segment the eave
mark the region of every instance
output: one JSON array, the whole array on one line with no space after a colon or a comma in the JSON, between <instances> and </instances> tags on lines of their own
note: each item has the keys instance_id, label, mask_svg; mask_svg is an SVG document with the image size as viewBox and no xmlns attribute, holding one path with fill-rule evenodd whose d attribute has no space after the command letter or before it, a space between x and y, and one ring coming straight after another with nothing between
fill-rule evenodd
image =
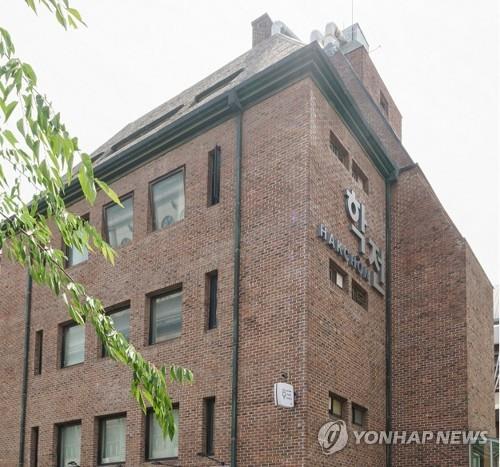
<instances>
[{"instance_id":1,"label":"eave","mask_svg":"<svg viewBox=\"0 0 500 467\"><path fill-rule=\"evenodd\" d=\"M172 150L200 134L232 117L238 110L239 105L246 109L300 80L310 76L328 101L337 111L385 180L391 181L397 178L397 167L388 156L379 140L364 118L323 49L315 42L296 51L236 86L162 128L125 148L112 157L95 166L95 176L110 183L124 176L150 160ZM81 190L76 178L65 191L64 196L67 205L82 198Z\"/></svg>"}]
</instances>

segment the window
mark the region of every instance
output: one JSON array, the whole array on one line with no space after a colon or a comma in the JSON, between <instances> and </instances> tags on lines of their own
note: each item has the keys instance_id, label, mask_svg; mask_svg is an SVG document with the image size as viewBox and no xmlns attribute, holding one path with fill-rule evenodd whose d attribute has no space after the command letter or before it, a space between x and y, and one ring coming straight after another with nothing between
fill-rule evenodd
<instances>
[{"instance_id":1,"label":"window","mask_svg":"<svg viewBox=\"0 0 500 467\"><path fill-rule=\"evenodd\" d=\"M330 260L330 279L333 284L342 289L347 290L347 274L338 266L336 264L333 260Z\"/></svg>"},{"instance_id":2,"label":"window","mask_svg":"<svg viewBox=\"0 0 500 467\"><path fill-rule=\"evenodd\" d=\"M368 295L366 291L359 284L353 280L352 283L352 299L361 306L366 309L368 308Z\"/></svg>"},{"instance_id":3,"label":"window","mask_svg":"<svg viewBox=\"0 0 500 467\"><path fill-rule=\"evenodd\" d=\"M38 330L35 335L35 339L34 360L34 375L40 375L42 371L42 365L43 343L43 330Z\"/></svg>"},{"instance_id":4,"label":"window","mask_svg":"<svg viewBox=\"0 0 500 467\"><path fill-rule=\"evenodd\" d=\"M367 176L364 173L355 161L352 161L352 175L356 183L358 183L368 195L369 192L369 185Z\"/></svg>"},{"instance_id":5,"label":"window","mask_svg":"<svg viewBox=\"0 0 500 467\"><path fill-rule=\"evenodd\" d=\"M133 238L133 195L128 195L120 200L123 206L123 208L116 204L113 204L105 207L104 214L104 219L105 237L110 245L115 248L129 244Z\"/></svg>"},{"instance_id":6,"label":"window","mask_svg":"<svg viewBox=\"0 0 500 467\"><path fill-rule=\"evenodd\" d=\"M80 363L84 361L85 341L85 329L83 325L71 324L63 327L62 334L62 353L61 366L66 367Z\"/></svg>"},{"instance_id":7,"label":"window","mask_svg":"<svg viewBox=\"0 0 500 467\"><path fill-rule=\"evenodd\" d=\"M168 436L164 437L163 433L156 419L152 410L148 411L146 425L147 429L146 452L146 460L158 460L178 457L179 417L178 407L174 407L173 413L175 428L175 434L171 440Z\"/></svg>"},{"instance_id":8,"label":"window","mask_svg":"<svg viewBox=\"0 0 500 467\"><path fill-rule=\"evenodd\" d=\"M208 318L207 323L207 330L213 329L217 327L217 302L218 280L218 271L212 271L206 275L206 286L207 308L207 314Z\"/></svg>"},{"instance_id":9,"label":"window","mask_svg":"<svg viewBox=\"0 0 500 467\"><path fill-rule=\"evenodd\" d=\"M75 423L67 424L59 426L58 433L58 461L57 463L58 467L66 467L71 466L73 467L80 466L80 457L81 435L81 425L79 421Z\"/></svg>"},{"instance_id":10,"label":"window","mask_svg":"<svg viewBox=\"0 0 500 467\"><path fill-rule=\"evenodd\" d=\"M185 203L184 190L184 171L180 170L152 184L151 187L152 211L153 215L153 228L156 230L162 229L183 219L184 217L184 207Z\"/></svg>"},{"instance_id":11,"label":"window","mask_svg":"<svg viewBox=\"0 0 500 467\"><path fill-rule=\"evenodd\" d=\"M98 457L99 461L99 465L112 464L120 462L125 462L126 452L126 415L115 415L100 419L99 428L99 453Z\"/></svg>"},{"instance_id":12,"label":"window","mask_svg":"<svg viewBox=\"0 0 500 467\"><path fill-rule=\"evenodd\" d=\"M352 406L352 423L357 425L359 426L363 426L365 421L366 409L353 403Z\"/></svg>"},{"instance_id":13,"label":"window","mask_svg":"<svg viewBox=\"0 0 500 467\"><path fill-rule=\"evenodd\" d=\"M220 193L220 175L221 151L219 146L216 146L213 150L209 152L208 171L208 205L210 206L219 203Z\"/></svg>"},{"instance_id":14,"label":"window","mask_svg":"<svg viewBox=\"0 0 500 467\"><path fill-rule=\"evenodd\" d=\"M30 454L30 467L38 467L38 455L39 433L39 427L32 427L31 430Z\"/></svg>"},{"instance_id":15,"label":"window","mask_svg":"<svg viewBox=\"0 0 500 467\"><path fill-rule=\"evenodd\" d=\"M333 393L329 393L329 413L334 416L340 418L344 418L345 414L344 415L344 410L346 399L340 397Z\"/></svg>"},{"instance_id":16,"label":"window","mask_svg":"<svg viewBox=\"0 0 500 467\"><path fill-rule=\"evenodd\" d=\"M88 250L85 246L80 250L74 246L66 246L65 248L66 252L67 260L66 266L69 267L76 265L88 260ZM89 220L89 215L88 214L81 216L82 220L87 221Z\"/></svg>"},{"instance_id":17,"label":"window","mask_svg":"<svg viewBox=\"0 0 500 467\"><path fill-rule=\"evenodd\" d=\"M204 438L204 451L205 455L210 456L214 455L214 435L215 413L215 397L204 398Z\"/></svg>"},{"instance_id":18,"label":"window","mask_svg":"<svg viewBox=\"0 0 500 467\"><path fill-rule=\"evenodd\" d=\"M108 314L112 320L117 331L123 334L123 335L127 340L129 339L130 317L130 309L128 306L125 308L123 308L112 311ZM107 351L104 345L102 345L102 356L107 356Z\"/></svg>"},{"instance_id":19,"label":"window","mask_svg":"<svg viewBox=\"0 0 500 467\"><path fill-rule=\"evenodd\" d=\"M380 105L385 115L388 116L389 112L389 105L387 100L381 90L380 92Z\"/></svg>"},{"instance_id":20,"label":"window","mask_svg":"<svg viewBox=\"0 0 500 467\"><path fill-rule=\"evenodd\" d=\"M347 169L349 169L349 156L347 150L341 142L335 135L331 130L330 133L330 147L332 151L338 158Z\"/></svg>"},{"instance_id":21,"label":"window","mask_svg":"<svg viewBox=\"0 0 500 467\"><path fill-rule=\"evenodd\" d=\"M150 343L152 344L174 338L181 334L182 316L182 290L178 290L151 298L151 315L150 338Z\"/></svg>"}]
</instances>

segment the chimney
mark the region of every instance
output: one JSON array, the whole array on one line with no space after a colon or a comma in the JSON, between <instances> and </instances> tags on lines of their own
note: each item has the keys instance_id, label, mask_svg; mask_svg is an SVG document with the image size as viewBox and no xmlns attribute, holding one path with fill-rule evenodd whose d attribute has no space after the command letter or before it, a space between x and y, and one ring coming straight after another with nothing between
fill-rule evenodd
<instances>
[{"instance_id":1,"label":"chimney","mask_svg":"<svg viewBox=\"0 0 500 467\"><path fill-rule=\"evenodd\" d=\"M271 19L267 13L265 13L256 19L251 23L252 27L252 47L254 47L263 41L271 37L271 32L273 23Z\"/></svg>"}]
</instances>

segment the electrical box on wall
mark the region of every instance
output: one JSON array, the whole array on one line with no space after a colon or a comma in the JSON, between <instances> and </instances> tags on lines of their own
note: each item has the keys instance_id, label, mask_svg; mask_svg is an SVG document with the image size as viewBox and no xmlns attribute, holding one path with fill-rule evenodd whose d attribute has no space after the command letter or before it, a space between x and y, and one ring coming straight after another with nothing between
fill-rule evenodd
<instances>
[{"instance_id":1,"label":"electrical box on wall","mask_svg":"<svg viewBox=\"0 0 500 467\"><path fill-rule=\"evenodd\" d=\"M293 386L290 384L281 382L274 384L274 402L276 406L288 408L294 408L294 393Z\"/></svg>"}]
</instances>

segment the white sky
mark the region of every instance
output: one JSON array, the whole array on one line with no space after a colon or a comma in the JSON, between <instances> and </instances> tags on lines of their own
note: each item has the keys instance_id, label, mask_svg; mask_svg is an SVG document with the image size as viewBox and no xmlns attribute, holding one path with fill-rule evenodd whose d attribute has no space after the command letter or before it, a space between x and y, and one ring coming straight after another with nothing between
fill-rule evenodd
<instances>
[{"instance_id":1,"label":"white sky","mask_svg":"<svg viewBox=\"0 0 500 467\"><path fill-rule=\"evenodd\" d=\"M251 47L251 21L267 11L273 20L282 20L305 42L312 29L324 30L325 22L334 21L342 28L351 24L351 0L321 1L273 0L232 1L110 0L77 0L72 3L83 13L88 28L66 32L47 14L33 15L22 0L0 0L0 24L11 32L20 57L34 66L39 78L39 85L60 112L72 133L78 136L82 147L90 152L128 123L193 84ZM372 58L403 115L403 143L414 160L419 163L451 217L470 244L494 284L499 283L499 124L498 106L499 86L498 2L494 0L354 0L354 21L359 22L373 51Z\"/></svg>"}]
</instances>

